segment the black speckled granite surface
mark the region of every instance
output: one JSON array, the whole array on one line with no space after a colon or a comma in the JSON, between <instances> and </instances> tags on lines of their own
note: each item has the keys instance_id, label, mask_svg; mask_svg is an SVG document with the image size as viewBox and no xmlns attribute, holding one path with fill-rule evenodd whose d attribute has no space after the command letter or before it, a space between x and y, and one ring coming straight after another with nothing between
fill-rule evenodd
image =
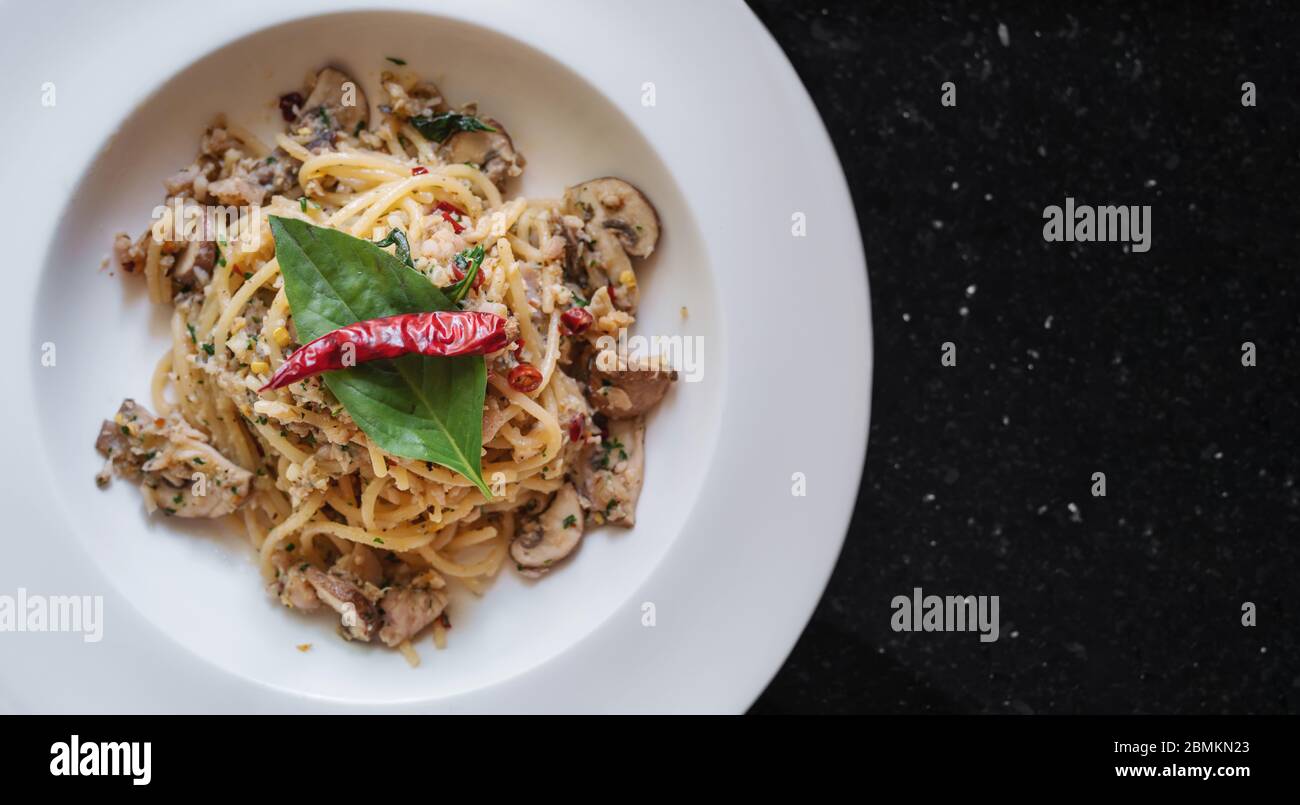
<instances>
[{"instance_id":1,"label":"black speckled granite surface","mask_svg":"<svg viewBox=\"0 0 1300 805\"><path fill-rule=\"evenodd\" d=\"M1223 3L1218 13L1135 3L1068 12L1053 4L923 8L914 3L812 5L753 0L753 8L789 56L825 119L849 179L868 258L875 331L873 419L865 475L845 547L826 594L789 660L754 706L754 712L890 712L1131 713L1295 712L1300 706L1300 464L1300 202L1300 8ZM1068 196L1081 203L1152 205L1151 251L1128 253L1118 244L1046 243L1042 209ZM1001 638L987 645L970 633L894 633L889 601L918 585L928 593L1000 595ZM940 344L956 344L957 367L940 366ZM1090 494L1092 472L1106 473L1107 497ZM939 104L945 81L956 84L957 107ZM1258 366L1242 367L1244 341L1255 342ZM1257 605L1258 626L1242 626L1242 604ZM1256 84L1257 106L1241 105L1245 81Z\"/></svg>"}]
</instances>

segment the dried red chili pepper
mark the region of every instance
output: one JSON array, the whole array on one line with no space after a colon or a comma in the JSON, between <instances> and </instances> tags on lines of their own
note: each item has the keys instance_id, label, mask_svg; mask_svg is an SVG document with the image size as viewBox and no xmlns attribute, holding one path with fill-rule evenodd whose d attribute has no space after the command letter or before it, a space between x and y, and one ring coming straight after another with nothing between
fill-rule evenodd
<instances>
[{"instance_id":1,"label":"dried red chili pepper","mask_svg":"<svg viewBox=\"0 0 1300 805\"><path fill-rule=\"evenodd\" d=\"M303 96L297 92L291 92L280 97L279 102L279 106L283 119L287 122L291 122L295 120L304 102Z\"/></svg>"},{"instance_id":2,"label":"dried red chili pepper","mask_svg":"<svg viewBox=\"0 0 1300 805\"><path fill-rule=\"evenodd\" d=\"M582 438L584 430L584 419L580 416L576 416L568 423L568 431L571 442L577 442Z\"/></svg>"},{"instance_id":3,"label":"dried red chili pepper","mask_svg":"<svg viewBox=\"0 0 1300 805\"><path fill-rule=\"evenodd\" d=\"M484 355L504 349L514 337L515 331L506 318L491 313L458 311L439 311L391 316L358 322L327 333L295 351L276 371L261 391L280 388L320 373L374 360L412 354L436 356ZM353 345L351 360L345 365L345 345Z\"/></svg>"},{"instance_id":4,"label":"dried red chili pepper","mask_svg":"<svg viewBox=\"0 0 1300 805\"><path fill-rule=\"evenodd\" d=\"M466 228L453 217L453 213L464 218L465 214L464 211L446 201L439 201L434 209L442 214L443 219L452 224L454 233L459 234Z\"/></svg>"},{"instance_id":5,"label":"dried red chili pepper","mask_svg":"<svg viewBox=\"0 0 1300 805\"><path fill-rule=\"evenodd\" d=\"M540 371L530 363L521 362L508 373L508 383L514 389L522 393L530 393L539 387L543 379Z\"/></svg>"},{"instance_id":6,"label":"dried red chili pepper","mask_svg":"<svg viewBox=\"0 0 1300 805\"><path fill-rule=\"evenodd\" d=\"M421 166L416 166L418 167L412 168L411 173L413 176L424 175L428 174L428 168Z\"/></svg>"},{"instance_id":7,"label":"dried red chili pepper","mask_svg":"<svg viewBox=\"0 0 1300 805\"><path fill-rule=\"evenodd\" d=\"M583 307L574 307L565 311L561 316L561 321L568 333L572 335L579 334L587 329L593 323L594 319L593 315Z\"/></svg>"}]
</instances>

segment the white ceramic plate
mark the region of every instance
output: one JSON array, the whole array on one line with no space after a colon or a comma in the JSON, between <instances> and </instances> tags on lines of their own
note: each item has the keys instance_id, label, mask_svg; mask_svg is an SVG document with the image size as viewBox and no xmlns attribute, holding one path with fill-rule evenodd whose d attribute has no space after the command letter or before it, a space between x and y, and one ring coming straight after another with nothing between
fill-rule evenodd
<instances>
[{"instance_id":1,"label":"white ceramic plate","mask_svg":"<svg viewBox=\"0 0 1300 805\"><path fill-rule=\"evenodd\" d=\"M18 352L4 401L11 429L1 489L9 516L0 595L103 595L103 637L0 632L0 705L35 711L741 711L751 703L787 656L823 590L838 552L858 485L867 434L871 355L866 272L853 209L830 142L797 76L756 19L739 3L405 3L396 11L380 3L224 3L220 9L152 1L122 9L85 1L56 12L36 3L0 9L0 27L20 34L4 53L5 99L25 123L0 130L3 211L10 231L5 342ZM264 596L247 544L229 531L145 517L136 491L119 482L103 493L91 481L101 461L91 447L100 422L127 395L147 400L149 372L166 343L164 316L147 303L136 281L99 270L115 231L138 232L161 197L161 179L191 160L204 125L216 113L268 133L280 125L274 99L327 61L347 67L374 99L385 56L401 56L458 102L472 99L506 124L529 163L519 193L550 196L587 177L619 174L641 187L660 209L666 235L642 278L643 302L636 333L700 337L704 349L701 381L680 384L649 424L647 481L634 531L593 531L573 560L537 584L506 572L483 599L455 600L449 649L418 644L425 663L411 671L397 654L338 641L328 620L289 613ZM796 472L806 478L806 496L792 495ZM798 213L806 223L806 237L792 231ZM55 365L41 363L54 344Z\"/></svg>"}]
</instances>

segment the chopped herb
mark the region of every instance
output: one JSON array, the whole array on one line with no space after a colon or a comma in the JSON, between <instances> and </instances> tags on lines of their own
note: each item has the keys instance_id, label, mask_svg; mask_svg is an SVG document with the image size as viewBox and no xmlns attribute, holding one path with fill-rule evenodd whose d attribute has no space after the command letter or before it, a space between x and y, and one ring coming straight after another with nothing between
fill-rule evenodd
<instances>
[{"instance_id":1,"label":"chopped herb","mask_svg":"<svg viewBox=\"0 0 1300 805\"><path fill-rule=\"evenodd\" d=\"M564 519L563 524L563 528L571 528L576 525L577 519L575 515L570 514Z\"/></svg>"},{"instance_id":2,"label":"chopped herb","mask_svg":"<svg viewBox=\"0 0 1300 805\"><path fill-rule=\"evenodd\" d=\"M317 109L320 118L324 125L332 128L333 124L327 109L323 105Z\"/></svg>"},{"instance_id":3,"label":"chopped herb","mask_svg":"<svg viewBox=\"0 0 1300 805\"><path fill-rule=\"evenodd\" d=\"M192 464L193 463L197 465L204 465L205 463L203 459L201 458L197 458L197 457L192 460Z\"/></svg>"},{"instance_id":4,"label":"chopped herb","mask_svg":"<svg viewBox=\"0 0 1300 805\"><path fill-rule=\"evenodd\" d=\"M406 61L400 58L390 56L385 58L395 65L404 66L408 63Z\"/></svg>"},{"instance_id":5,"label":"chopped herb","mask_svg":"<svg viewBox=\"0 0 1300 805\"><path fill-rule=\"evenodd\" d=\"M130 428L125 425L120 427L122 434L130 436Z\"/></svg>"},{"instance_id":6,"label":"chopped herb","mask_svg":"<svg viewBox=\"0 0 1300 805\"><path fill-rule=\"evenodd\" d=\"M262 425L266 425L269 420L265 415L259 415L257 419L257 423Z\"/></svg>"},{"instance_id":7,"label":"chopped herb","mask_svg":"<svg viewBox=\"0 0 1300 805\"><path fill-rule=\"evenodd\" d=\"M266 164L273 164L277 162L276 156L268 156L266 159Z\"/></svg>"},{"instance_id":8,"label":"chopped herb","mask_svg":"<svg viewBox=\"0 0 1300 805\"><path fill-rule=\"evenodd\" d=\"M296 547L294 543L289 543L285 545L285 550L288 552L292 552Z\"/></svg>"},{"instance_id":9,"label":"chopped herb","mask_svg":"<svg viewBox=\"0 0 1300 805\"><path fill-rule=\"evenodd\" d=\"M253 277L253 273L252 272L245 271L243 274L245 280L249 280Z\"/></svg>"},{"instance_id":10,"label":"chopped herb","mask_svg":"<svg viewBox=\"0 0 1300 805\"><path fill-rule=\"evenodd\" d=\"M384 247L392 245L395 246L396 257L409 267L414 268L409 242L405 234L400 229L394 228L382 239L375 242L375 246Z\"/></svg>"},{"instance_id":11,"label":"chopped herb","mask_svg":"<svg viewBox=\"0 0 1300 805\"><path fill-rule=\"evenodd\" d=\"M373 540L375 544L380 544L380 545L384 544L384 542L381 538L375 537Z\"/></svg>"},{"instance_id":12,"label":"chopped herb","mask_svg":"<svg viewBox=\"0 0 1300 805\"><path fill-rule=\"evenodd\" d=\"M197 344L195 327L191 324L187 324L187 328L191 338L192 343Z\"/></svg>"},{"instance_id":13,"label":"chopped herb","mask_svg":"<svg viewBox=\"0 0 1300 805\"><path fill-rule=\"evenodd\" d=\"M455 132L484 131L493 132L497 130L476 117L453 112L446 112L436 115L425 114L409 118L409 122L426 138L439 143L444 142Z\"/></svg>"},{"instance_id":14,"label":"chopped herb","mask_svg":"<svg viewBox=\"0 0 1300 805\"><path fill-rule=\"evenodd\" d=\"M215 349L214 345L210 342L206 342L200 346L204 352L210 356L213 356L215 353Z\"/></svg>"},{"instance_id":15,"label":"chopped herb","mask_svg":"<svg viewBox=\"0 0 1300 805\"><path fill-rule=\"evenodd\" d=\"M485 251L481 242L470 249L463 250L453 257L453 265L463 273L463 277L446 291L452 302L459 303L471 288L485 257Z\"/></svg>"},{"instance_id":16,"label":"chopped herb","mask_svg":"<svg viewBox=\"0 0 1300 805\"><path fill-rule=\"evenodd\" d=\"M299 199L299 205L302 212L306 214L308 207L308 198L302 195Z\"/></svg>"},{"instance_id":17,"label":"chopped herb","mask_svg":"<svg viewBox=\"0 0 1300 805\"><path fill-rule=\"evenodd\" d=\"M172 501L174 504L179 505L183 502L183 497L181 494L177 494L173 497Z\"/></svg>"},{"instance_id":18,"label":"chopped herb","mask_svg":"<svg viewBox=\"0 0 1300 805\"><path fill-rule=\"evenodd\" d=\"M574 302L580 307L587 307L590 303L588 299L584 298L577 293L573 293L572 296Z\"/></svg>"}]
</instances>

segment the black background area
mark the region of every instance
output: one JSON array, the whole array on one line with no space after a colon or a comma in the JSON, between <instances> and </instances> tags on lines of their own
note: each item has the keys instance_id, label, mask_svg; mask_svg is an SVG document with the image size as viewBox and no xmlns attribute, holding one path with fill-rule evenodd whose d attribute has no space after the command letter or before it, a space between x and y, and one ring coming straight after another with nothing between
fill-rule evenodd
<instances>
[{"instance_id":1,"label":"black background area","mask_svg":"<svg viewBox=\"0 0 1300 805\"><path fill-rule=\"evenodd\" d=\"M1218 13L1137 3L1069 11L1047 4L986 10L907 3L802 5L756 0L750 3L791 59L823 116L848 176L868 259L875 335L873 418L865 474L844 551L818 611L785 666L755 705L755 712L1294 712L1300 702L1296 425L1300 417L1297 184L1300 143L1300 14L1293 10L1220 3ZM1115 244L1045 243L1042 209L1069 196L1081 204L1152 205L1152 250L1136 255ZM894 633L889 601L917 586L933 594L1000 595L1001 637L985 645L973 634ZM940 366L940 344L956 343L958 366ZM1243 627L1241 606L1249 600L1258 606L1258 626ZM1258 366L1242 367L1242 342L1257 344ZM957 85L957 107L939 104L944 81ZM1257 107L1242 108L1243 81L1257 86ZM1091 475L1105 472L1108 496L1093 498Z\"/></svg>"}]
</instances>

